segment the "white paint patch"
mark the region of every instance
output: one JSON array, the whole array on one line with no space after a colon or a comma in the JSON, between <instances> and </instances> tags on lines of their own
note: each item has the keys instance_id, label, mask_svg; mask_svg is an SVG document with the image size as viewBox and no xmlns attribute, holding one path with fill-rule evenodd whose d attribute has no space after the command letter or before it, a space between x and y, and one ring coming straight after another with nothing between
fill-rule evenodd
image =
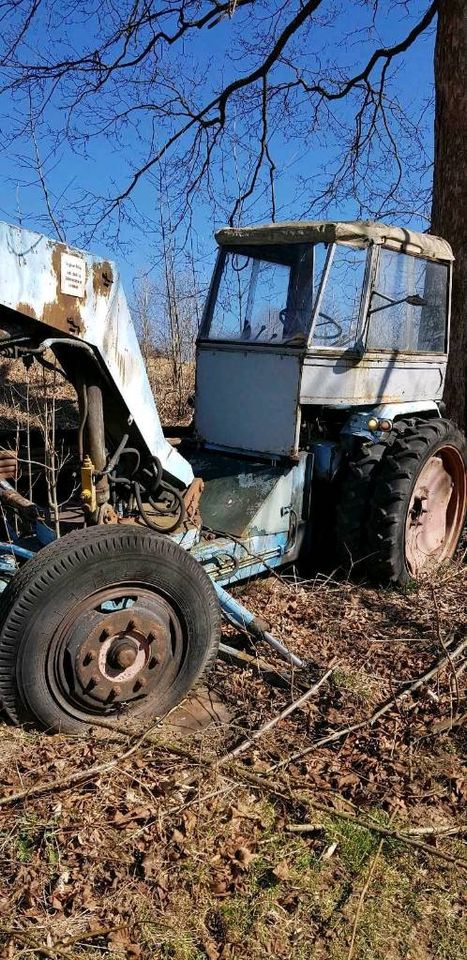
<instances>
[{"instance_id":1,"label":"white paint patch","mask_svg":"<svg viewBox=\"0 0 467 960\"><path fill-rule=\"evenodd\" d=\"M86 266L84 258L66 253L61 253L61 294L74 296L80 298L84 298L85 294L86 276Z\"/></svg>"}]
</instances>

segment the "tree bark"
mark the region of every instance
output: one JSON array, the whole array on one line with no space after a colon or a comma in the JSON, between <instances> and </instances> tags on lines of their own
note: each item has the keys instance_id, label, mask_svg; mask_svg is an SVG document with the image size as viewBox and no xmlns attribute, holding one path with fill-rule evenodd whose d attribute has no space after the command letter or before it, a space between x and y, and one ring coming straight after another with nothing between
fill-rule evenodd
<instances>
[{"instance_id":1,"label":"tree bark","mask_svg":"<svg viewBox=\"0 0 467 960\"><path fill-rule=\"evenodd\" d=\"M467 98L466 83L467 59L467 9L464 0L440 0L435 55L435 136L432 217L432 232L443 237L451 243L456 260L454 266L452 302L450 352L444 397L449 415L465 428L467 424L467 317L465 311L465 294L467 286L467 243L466 228L467 166Z\"/></svg>"}]
</instances>

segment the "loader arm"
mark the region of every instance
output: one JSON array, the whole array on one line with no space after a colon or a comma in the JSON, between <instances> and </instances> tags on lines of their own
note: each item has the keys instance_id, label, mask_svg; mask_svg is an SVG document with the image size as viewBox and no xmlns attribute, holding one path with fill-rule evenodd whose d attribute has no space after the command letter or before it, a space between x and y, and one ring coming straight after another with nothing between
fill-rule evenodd
<instances>
[{"instance_id":1,"label":"loader arm","mask_svg":"<svg viewBox=\"0 0 467 960\"><path fill-rule=\"evenodd\" d=\"M108 454L110 458L125 433L143 456L157 457L168 481L187 488L193 480L193 473L189 464L165 438L133 323L117 267L113 263L25 229L0 222L0 331L2 352L31 348L42 353L48 347L54 352L82 401L83 381L90 395L85 400L87 417L102 418Z\"/></svg>"}]
</instances>

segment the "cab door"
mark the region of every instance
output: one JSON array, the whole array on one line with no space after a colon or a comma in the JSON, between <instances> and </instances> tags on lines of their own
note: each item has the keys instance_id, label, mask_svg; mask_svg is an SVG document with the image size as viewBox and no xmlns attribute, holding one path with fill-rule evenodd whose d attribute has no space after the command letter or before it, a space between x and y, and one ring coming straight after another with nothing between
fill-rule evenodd
<instances>
[{"instance_id":1,"label":"cab door","mask_svg":"<svg viewBox=\"0 0 467 960\"><path fill-rule=\"evenodd\" d=\"M293 457L297 453L300 422L300 379L312 309L311 298L312 255L310 245L299 244L283 248L227 250L220 253L197 346L197 360L195 421L197 434L207 445L227 450L278 457Z\"/></svg>"}]
</instances>

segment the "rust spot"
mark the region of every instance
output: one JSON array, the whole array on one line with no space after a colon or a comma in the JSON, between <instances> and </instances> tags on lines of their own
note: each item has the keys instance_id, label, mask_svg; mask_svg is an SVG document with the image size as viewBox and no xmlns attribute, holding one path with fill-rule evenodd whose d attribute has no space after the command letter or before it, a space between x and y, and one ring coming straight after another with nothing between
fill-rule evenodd
<instances>
[{"instance_id":1,"label":"rust spot","mask_svg":"<svg viewBox=\"0 0 467 960\"><path fill-rule=\"evenodd\" d=\"M84 328L80 314L73 302L76 298L66 295L59 295L56 300L45 304L43 312L42 321L47 324L68 334L78 334L83 332ZM65 302L70 301L71 303Z\"/></svg>"},{"instance_id":2,"label":"rust spot","mask_svg":"<svg viewBox=\"0 0 467 960\"><path fill-rule=\"evenodd\" d=\"M102 296L109 297L114 279L111 264L107 261L101 261L95 263L93 267L93 289L95 296Z\"/></svg>"},{"instance_id":3,"label":"rust spot","mask_svg":"<svg viewBox=\"0 0 467 960\"><path fill-rule=\"evenodd\" d=\"M51 260L56 283L56 299L44 305L42 321L47 324L68 334L76 335L84 333L84 326L81 316L81 307L85 300L68 294L62 294L61 289L61 254L75 252L64 244L58 243L53 246Z\"/></svg>"},{"instance_id":4,"label":"rust spot","mask_svg":"<svg viewBox=\"0 0 467 960\"><path fill-rule=\"evenodd\" d=\"M184 501L187 515L189 520L193 521L197 518L201 519L199 512L199 504L204 488L204 483L202 479L195 477L184 495Z\"/></svg>"},{"instance_id":5,"label":"rust spot","mask_svg":"<svg viewBox=\"0 0 467 960\"><path fill-rule=\"evenodd\" d=\"M38 319L36 313L33 307L29 304L25 302L20 302L15 307L16 311L24 315L25 316L30 317L34 319Z\"/></svg>"}]
</instances>

